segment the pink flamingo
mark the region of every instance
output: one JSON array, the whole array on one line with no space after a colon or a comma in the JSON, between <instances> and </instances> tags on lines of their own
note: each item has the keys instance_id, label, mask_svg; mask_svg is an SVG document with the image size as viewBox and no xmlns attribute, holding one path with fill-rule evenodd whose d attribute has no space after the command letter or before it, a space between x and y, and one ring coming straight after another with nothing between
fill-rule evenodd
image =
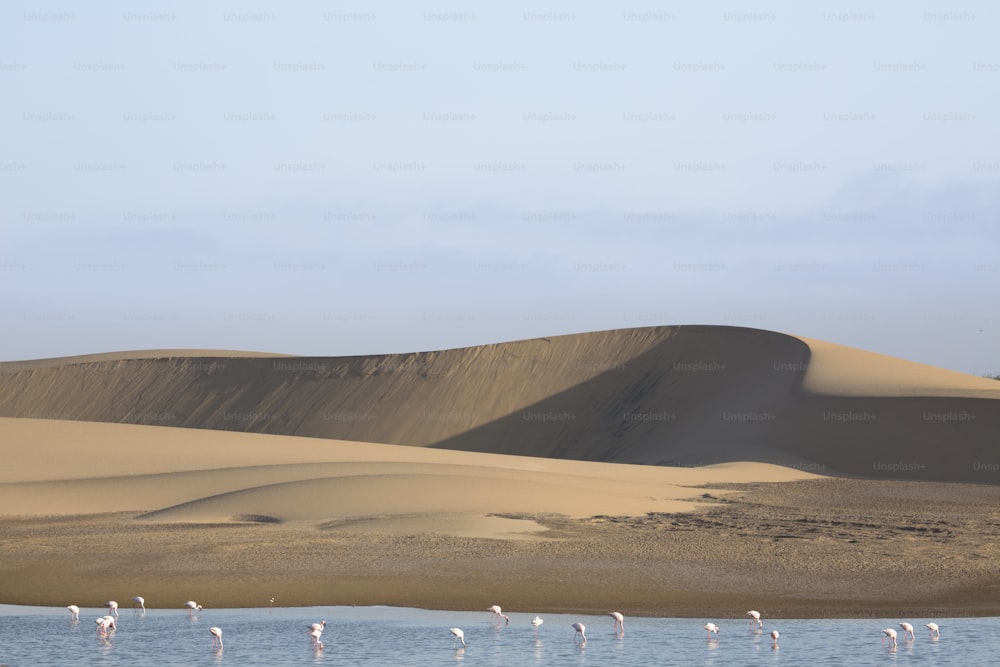
<instances>
[{"instance_id":1,"label":"pink flamingo","mask_svg":"<svg viewBox=\"0 0 1000 667\"><path fill-rule=\"evenodd\" d=\"M221 628L214 626L209 629L212 639L212 646L215 647L217 643L219 649L223 649L222 633L223 635Z\"/></svg>"},{"instance_id":2,"label":"pink flamingo","mask_svg":"<svg viewBox=\"0 0 1000 667\"><path fill-rule=\"evenodd\" d=\"M580 637L582 640L581 644L585 645L587 640L585 634L585 625L581 623L577 622L573 623L571 627L573 627L576 633L574 636L575 643Z\"/></svg>"},{"instance_id":3,"label":"pink flamingo","mask_svg":"<svg viewBox=\"0 0 1000 667\"><path fill-rule=\"evenodd\" d=\"M779 633L777 630L773 630L770 634L772 639L772 648L778 648L778 643Z\"/></svg>"},{"instance_id":4,"label":"pink flamingo","mask_svg":"<svg viewBox=\"0 0 1000 667\"><path fill-rule=\"evenodd\" d=\"M905 640L908 633L911 640L915 639L913 628L912 624L905 622L901 622L900 625L903 631L903 639Z\"/></svg>"},{"instance_id":5,"label":"pink flamingo","mask_svg":"<svg viewBox=\"0 0 1000 667\"><path fill-rule=\"evenodd\" d=\"M72 621L79 621L79 607L76 605L70 605L66 608L70 611Z\"/></svg>"},{"instance_id":6,"label":"pink flamingo","mask_svg":"<svg viewBox=\"0 0 1000 667\"><path fill-rule=\"evenodd\" d=\"M112 600L107 602L106 602L104 606L109 608L110 612L114 617L118 618L118 603Z\"/></svg>"},{"instance_id":7,"label":"pink flamingo","mask_svg":"<svg viewBox=\"0 0 1000 667\"><path fill-rule=\"evenodd\" d=\"M613 630L614 631L623 635L624 631L624 616L620 612L614 611L607 614L614 619Z\"/></svg>"},{"instance_id":8,"label":"pink flamingo","mask_svg":"<svg viewBox=\"0 0 1000 667\"><path fill-rule=\"evenodd\" d=\"M196 611L202 611L202 606L194 601L186 601L183 607L189 611L189 616L192 615Z\"/></svg>"},{"instance_id":9,"label":"pink flamingo","mask_svg":"<svg viewBox=\"0 0 1000 667\"><path fill-rule=\"evenodd\" d=\"M506 624L509 624L509 616L502 613L502 608L498 605L493 605L487 610L495 614L496 619L498 623L501 617L505 620Z\"/></svg>"},{"instance_id":10,"label":"pink flamingo","mask_svg":"<svg viewBox=\"0 0 1000 667\"><path fill-rule=\"evenodd\" d=\"M322 643L320 640L322 634L326 626L327 622L324 620L318 623L313 623L306 627L313 640L313 644L319 648L323 647Z\"/></svg>"},{"instance_id":11,"label":"pink flamingo","mask_svg":"<svg viewBox=\"0 0 1000 667\"><path fill-rule=\"evenodd\" d=\"M720 627L710 621L703 626L706 630L708 634L707 633L707 638L710 639L712 638L712 633L716 633L716 637L720 631Z\"/></svg>"},{"instance_id":12,"label":"pink flamingo","mask_svg":"<svg viewBox=\"0 0 1000 667\"><path fill-rule=\"evenodd\" d=\"M464 633L461 629L457 628L450 628L450 632L454 635L453 647L459 641L461 641L463 648L467 645L464 638Z\"/></svg>"},{"instance_id":13,"label":"pink flamingo","mask_svg":"<svg viewBox=\"0 0 1000 667\"><path fill-rule=\"evenodd\" d=\"M897 645L897 633L894 629L890 628L884 628L882 631L884 635L882 639L882 643L885 644L886 639L891 640L891 646L895 648Z\"/></svg>"},{"instance_id":14,"label":"pink flamingo","mask_svg":"<svg viewBox=\"0 0 1000 667\"><path fill-rule=\"evenodd\" d=\"M925 627L929 629L932 638L939 638L940 636L939 626L935 623L931 622L932 623L927 623Z\"/></svg>"},{"instance_id":15,"label":"pink flamingo","mask_svg":"<svg viewBox=\"0 0 1000 667\"><path fill-rule=\"evenodd\" d=\"M116 630L116 623L114 617L106 615L95 620L97 630L98 634L106 638L111 630Z\"/></svg>"},{"instance_id":16,"label":"pink flamingo","mask_svg":"<svg viewBox=\"0 0 1000 667\"><path fill-rule=\"evenodd\" d=\"M746 611L746 615L750 617L751 627L755 622L759 629L762 629L763 624L761 619L761 615L759 611L754 610Z\"/></svg>"}]
</instances>

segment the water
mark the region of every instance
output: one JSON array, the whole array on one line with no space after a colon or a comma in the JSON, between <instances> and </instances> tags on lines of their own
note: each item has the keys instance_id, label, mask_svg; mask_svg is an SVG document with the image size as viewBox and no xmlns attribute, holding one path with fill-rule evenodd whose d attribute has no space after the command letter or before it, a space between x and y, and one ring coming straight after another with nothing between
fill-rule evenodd
<instances>
[{"instance_id":1,"label":"water","mask_svg":"<svg viewBox=\"0 0 1000 667\"><path fill-rule=\"evenodd\" d=\"M899 642L895 650L881 644L882 627L898 627L899 619L833 620L766 620L764 634L752 633L747 619L711 619L722 627L718 640L708 640L702 627L707 620L626 617L624 637L615 636L609 616L542 614L545 623L536 631L529 623L534 614L510 614L510 625L496 626L488 611L456 612L384 607L329 607L254 609L205 609L191 617L183 610L147 610L143 616L130 609L120 609L119 628L108 640L97 636L95 621L106 609L82 608L79 622L72 622L66 609L0 605L0 665L62 666L67 665L234 665L400 665L415 666L465 665L471 667L690 665L970 665L995 663L1000 643L995 636L1000 618L933 619L941 626L941 639L933 642L923 624L929 619L909 619L916 627L916 640ZM325 650L313 649L306 625L322 620L329 622L323 636ZM208 629L213 625L223 628L224 650L213 649ZM588 642L579 646L571 622L586 624ZM463 628L468 646L455 648L450 627ZM780 649L771 649L770 629L780 630Z\"/></svg>"}]
</instances>

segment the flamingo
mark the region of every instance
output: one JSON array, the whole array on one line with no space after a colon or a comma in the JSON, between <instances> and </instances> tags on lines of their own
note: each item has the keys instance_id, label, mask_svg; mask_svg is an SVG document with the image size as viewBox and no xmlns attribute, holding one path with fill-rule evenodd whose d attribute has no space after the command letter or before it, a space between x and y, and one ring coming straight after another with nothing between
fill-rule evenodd
<instances>
[{"instance_id":1,"label":"flamingo","mask_svg":"<svg viewBox=\"0 0 1000 667\"><path fill-rule=\"evenodd\" d=\"M927 623L925 627L927 627L930 631L931 637L935 638L939 638L940 636L939 626L935 623L931 622L932 623Z\"/></svg>"},{"instance_id":2,"label":"flamingo","mask_svg":"<svg viewBox=\"0 0 1000 667\"><path fill-rule=\"evenodd\" d=\"M614 611L607 614L614 619L613 631L623 634L624 630L623 621L624 623L624 617L620 612Z\"/></svg>"},{"instance_id":3,"label":"flamingo","mask_svg":"<svg viewBox=\"0 0 1000 667\"><path fill-rule=\"evenodd\" d=\"M144 598L140 596L135 596L132 598L134 605L134 607L144 612L145 610L144 602Z\"/></svg>"},{"instance_id":4,"label":"flamingo","mask_svg":"<svg viewBox=\"0 0 1000 667\"><path fill-rule=\"evenodd\" d=\"M573 623L571 627L573 627L576 633L574 636L574 641L577 642L577 637L582 638L582 644L586 645L585 626L583 623L575 622L577 623Z\"/></svg>"},{"instance_id":5,"label":"flamingo","mask_svg":"<svg viewBox=\"0 0 1000 667\"><path fill-rule=\"evenodd\" d=\"M488 610L496 616L496 619L499 623L499 619L502 618L505 620L506 624L509 624L509 616L502 613L502 608L498 605L492 605Z\"/></svg>"},{"instance_id":6,"label":"flamingo","mask_svg":"<svg viewBox=\"0 0 1000 667\"><path fill-rule=\"evenodd\" d=\"M536 615L531 621L531 625L535 628L537 633L537 628L544 623L543 619L540 617Z\"/></svg>"},{"instance_id":7,"label":"flamingo","mask_svg":"<svg viewBox=\"0 0 1000 667\"><path fill-rule=\"evenodd\" d=\"M212 646L215 647L217 642L219 650L223 648L222 633L224 632L218 627L214 626L209 629L212 639Z\"/></svg>"},{"instance_id":8,"label":"flamingo","mask_svg":"<svg viewBox=\"0 0 1000 667\"><path fill-rule=\"evenodd\" d=\"M913 628L912 624L905 622L901 622L900 625L903 631L903 639L906 639L907 634L909 634L911 640L915 639Z\"/></svg>"},{"instance_id":9,"label":"flamingo","mask_svg":"<svg viewBox=\"0 0 1000 667\"><path fill-rule=\"evenodd\" d=\"M108 636L109 631L117 629L115 618L109 615L105 615L95 620L97 627L97 632L102 636Z\"/></svg>"},{"instance_id":10,"label":"flamingo","mask_svg":"<svg viewBox=\"0 0 1000 667\"><path fill-rule=\"evenodd\" d=\"M457 628L450 628L450 632L454 635L453 647L458 641L461 641L464 648L466 644L464 637L464 633L461 629Z\"/></svg>"},{"instance_id":11,"label":"flamingo","mask_svg":"<svg viewBox=\"0 0 1000 667\"><path fill-rule=\"evenodd\" d=\"M772 648L778 648L778 643L779 633L777 630L773 630L770 634L772 639Z\"/></svg>"},{"instance_id":12,"label":"flamingo","mask_svg":"<svg viewBox=\"0 0 1000 667\"><path fill-rule=\"evenodd\" d=\"M202 606L196 602L188 600L190 601L185 602L184 607L189 611L189 615L193 615L194 611L198 611L202 610Z\"/></svg>"},{"instance_id":13,"label":"flamingo","mask_svg":"<svg viewBox=\"0 0 1000 667\"><path fill-rule=\"evenodd\" d=\"M703 626L706 630L708 634L707 636L710 640L713 632L717 636L720 630L719 626L711 622L709 622Z\"/></svg>"},{"instance_id":14,"label":"flamingo","mask_svg":"<svg viewBox=\"0 0 1000 667\"><path fill-rule=\"evenodd\" d=\"M757 624L758 628L762 629L763 624L761 619L761 615L759 611L754 610L746 611L746 615L750 617L751 626L755 623Z\"/></svg>"},{"instance_id":15,"label":"flamingo","mask_svg":"<svg viewBox=\"0 0 1000 667\"><path fill-rule=\"evenodd\" d=\"M112 600L107 602L106 602L104 606L109 608L110 612L114 617L118 618L118 603Z\"/></svg>"},{"instance_id":16,"label":"flamingo","mask_svg":"<svg viewBox=\"0 0 1000 667\"><path fill-rule=\"evenodd\" d=\"M313 640L313 644L319 648L323 647L322 643L320 640L322 634L327 624L325 620L318 623L313 623L306 627Z\"/></svg>"},{"instance_id":17,"label":"flamingo","mask_svg":"<svg viewBox=\"0 0 1000 667\"><path fill-rule=\"evenodd\" d=\"M896 648L897 644L897 633L894 629L890 628L884 628L882 631L884 635L882 639L883 645L888 637L891 641L891 646Z\"/></svg>"},{"instance_id":18,"label":"flamingo","mask_svg":"<svg viewBox=\"0 0 1000 667\"><path fill-rule=\"evenodd\" d=\"M79 606L70 604L67 608L71 615L71 620L75 621L79 621Z\"/></svg>"}]
</instances>

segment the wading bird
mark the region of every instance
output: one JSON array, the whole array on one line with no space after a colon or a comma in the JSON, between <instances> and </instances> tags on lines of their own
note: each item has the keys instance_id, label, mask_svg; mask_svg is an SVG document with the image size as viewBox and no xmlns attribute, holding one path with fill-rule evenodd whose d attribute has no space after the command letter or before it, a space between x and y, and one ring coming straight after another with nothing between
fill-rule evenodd
<instances>
[{"instance_id":1,"label":"wading bird","mask_svg":"<svg viewBox=\"0 0 1000 667\"><path fill-rule=\"evenodd\" d=\"M930 622L932 623L927 623L925 627L929 629L931 637L936 638L940 637L939 627L936 623Z\"/></svg>"},{"instance_id":2,"label":"wading bird","mask_svg":"<svg viewBox=\"0 0 1000 667\"><path fill-rule=\"evenodd\" d=\"M542 618L536 615L531 621L531 625L535 627L536 633L538 628L538 627L544 623L542 622L544 622Z\"/></svg>"},{"instance_id":3,"label":"wading bird","mask_svg":"<svg viewBox=\"0 0 1000 667\"><path fill-rule=\"evenodd\" d=\"M585 625L581 623L577 622L572 624L572 626L576 633L574 636L574 640L576 643L577 638L581 638L583 644L586 644Z\"/></svg>"},{"instance_id":4,"label":"wading bird","mask_svg":"<svg viewBox=\"0 0 1000 667\"><path fill-rule=\"evenodd\" d=\"M461 629L457 628L450 628L450 632L454 635L453 647L460 640L464 648L466 644L464 637L464 633Z\"/></svg>"},{"instance_id":5,"label":"wading bird","mask_svg":"<svg viewBox=\"0 0 1000 667\"><path fill-rule=\"evenodd\" d=\"M144 598L140 596L135 596L132 598L134 605L137 610L145 611L144 602Z\"/></svg>"},{"instance_id":6,"label":"wading bird","mask_svg":"<svg viewBox=\"0 0 1000 667\"><path fill-rule=\"evenodd\" d=\"M778 643L779 633L777 630L773 630L770 634L772 639L772 648L778 648Z\"/></svg>"},{"instance_id":7,"label":"wading bird","mask_svg":"<svg viewBox=\"0 0 1000 667\"><path fill-rule=\"evenodd\" d=\"M118 616L118 603L112 600L105 603L105 607L109 608L110 613L117 618Z\"/></svg>"},{"instance_id":8,"label":"wading bird","mask_svg":"<svg viewBox=\"0 0 1000 667\"><path fill-rule=\"evenodd\" d=\"M79 621L79 607L76 605L68 605L67 608L71 615L71 620L75 621Z\"/></svg>"},{"instance_id":9,"label":"wading bird","mask_svg":"<svg viewBox=\"0 0 1000 667\"><path fill-rule=\"evenodd\" d=\"M908 634L911 640L915 639L913 628L912 624L905 622L901 622L900 625L903 631L903 639L905 640Z\"/></svg>"},{"instance_id":10,"label":"wading bird","mask_svg":"<svg viewBox=\"0 0 1000 667\"><path fill-rule=\"evenodd\" d=\"M493 605L487 610L495 615L497 622L502 618L509 625L509 617L502 613L502 608L498 605Z\"/></svg>"},{"instance_id":11,"label":"wading bird","mask_svg":"<svg viewBox=\"0 0 1000 667\"><path fill-rule=\"evenodd\" d=\"M313 644L319 648L324 647L320 640L327 623L324 619L320 623L313 623L307 626L307 629L312 638Z\"/></svg>"},{"instance_id":12,"label":"wading bird","mask_svg":"<svg viewBox=\"0 0 1000 667\"><path fill-rule=\"evenodd\" d=\"M114 617L106 615L95 620L97 632L99 635L107 637L110 630L116 630L116 623Z\"/></svg>"},{"instance_id":13,"label":"wading bird","mask_svg":"<svg viewBox=\"0 0 1000 667\"><path fill-rule=\"evenodd\" d=\"M897 644L897 633L894 629L890 628L885 628L882 630L883 634L882 643L885 644L886 639L891 640L891 646L896 648Z\"/></svg>"},{"instance_id":14,"label":"wading bird","mask_svg":"<svg viewBox=\"0 0 1000 667\"><path fill-rule=\"evenodd\" d=\"M750 617L750 622L752 627L755 623L759 629L762 629L763 624L761 619L761 615L759 611L754 610L746 611L746 615Z\"/></svg>"},{"instance_id":15,"label":"wading bird","mask_svg":"<svg viewBox=\"0 0 1000 667\"><path fill-rule=\"evenodd\" d=\"M707 633L707 638L710 639L713 632L717 635L720 631L720 627L710 621L703 626L706 630L708 634Z\"/></svg>"},{"instance_id":16,"label":"wading bird","mask_svg":"<svg viewBox=\"0 0 1000 667\"><path fill-rule=\"evenodd\" d=\"M219 649L223 649L222 632L221 628L213 626L209 630L212 637L212 646L215 647L217 643Z\"/></svg>"},{"instance_id":17,"label":"wading bird","mask_svg":"<svg viewBox=\"0 0 1000 667\"><path fill-rule=\"evenodd\" d=\"M193 615L194 611L198 611L202 610L202 606L196 602L188 600L190 601L185 602L184 607L186 609L189 611L189 615Z\"/></svg>"},{"instance_id":18,"label":"wading bird","mask_svg":"<svg viewBox=\"0 0 1000 667\"><path fill-rule=\"evenodd\" d=\"M623 635L624 629L623 623L624 621L624 616L619 612L615 611L608 614L614 619L613 630Z\"/></svg>"}]
</instances>

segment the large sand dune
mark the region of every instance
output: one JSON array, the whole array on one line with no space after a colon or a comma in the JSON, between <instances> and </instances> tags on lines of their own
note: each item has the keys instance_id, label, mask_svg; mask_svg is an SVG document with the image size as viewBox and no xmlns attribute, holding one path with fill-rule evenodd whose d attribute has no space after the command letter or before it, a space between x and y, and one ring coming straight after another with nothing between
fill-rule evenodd
<instances>
[{"instance_id":1,"label":"large sand dune","mask_svg":"<svg viewBox=\"0 0 1000 667\"><path fill-rule=\"evenodd\" d=\"M606 331L434 352L340 358L188 355L175 351L38 362L10 362L0 365L0 416L128 423L304 436L552 458L641 464L695 466L732 461L760 461L826 473L895 479L995 482L981 471L994 460L995 434L1000 431L1000 383L836 345L760 330L707 326L678 326Z\"/></svg>"}]
</instances>

